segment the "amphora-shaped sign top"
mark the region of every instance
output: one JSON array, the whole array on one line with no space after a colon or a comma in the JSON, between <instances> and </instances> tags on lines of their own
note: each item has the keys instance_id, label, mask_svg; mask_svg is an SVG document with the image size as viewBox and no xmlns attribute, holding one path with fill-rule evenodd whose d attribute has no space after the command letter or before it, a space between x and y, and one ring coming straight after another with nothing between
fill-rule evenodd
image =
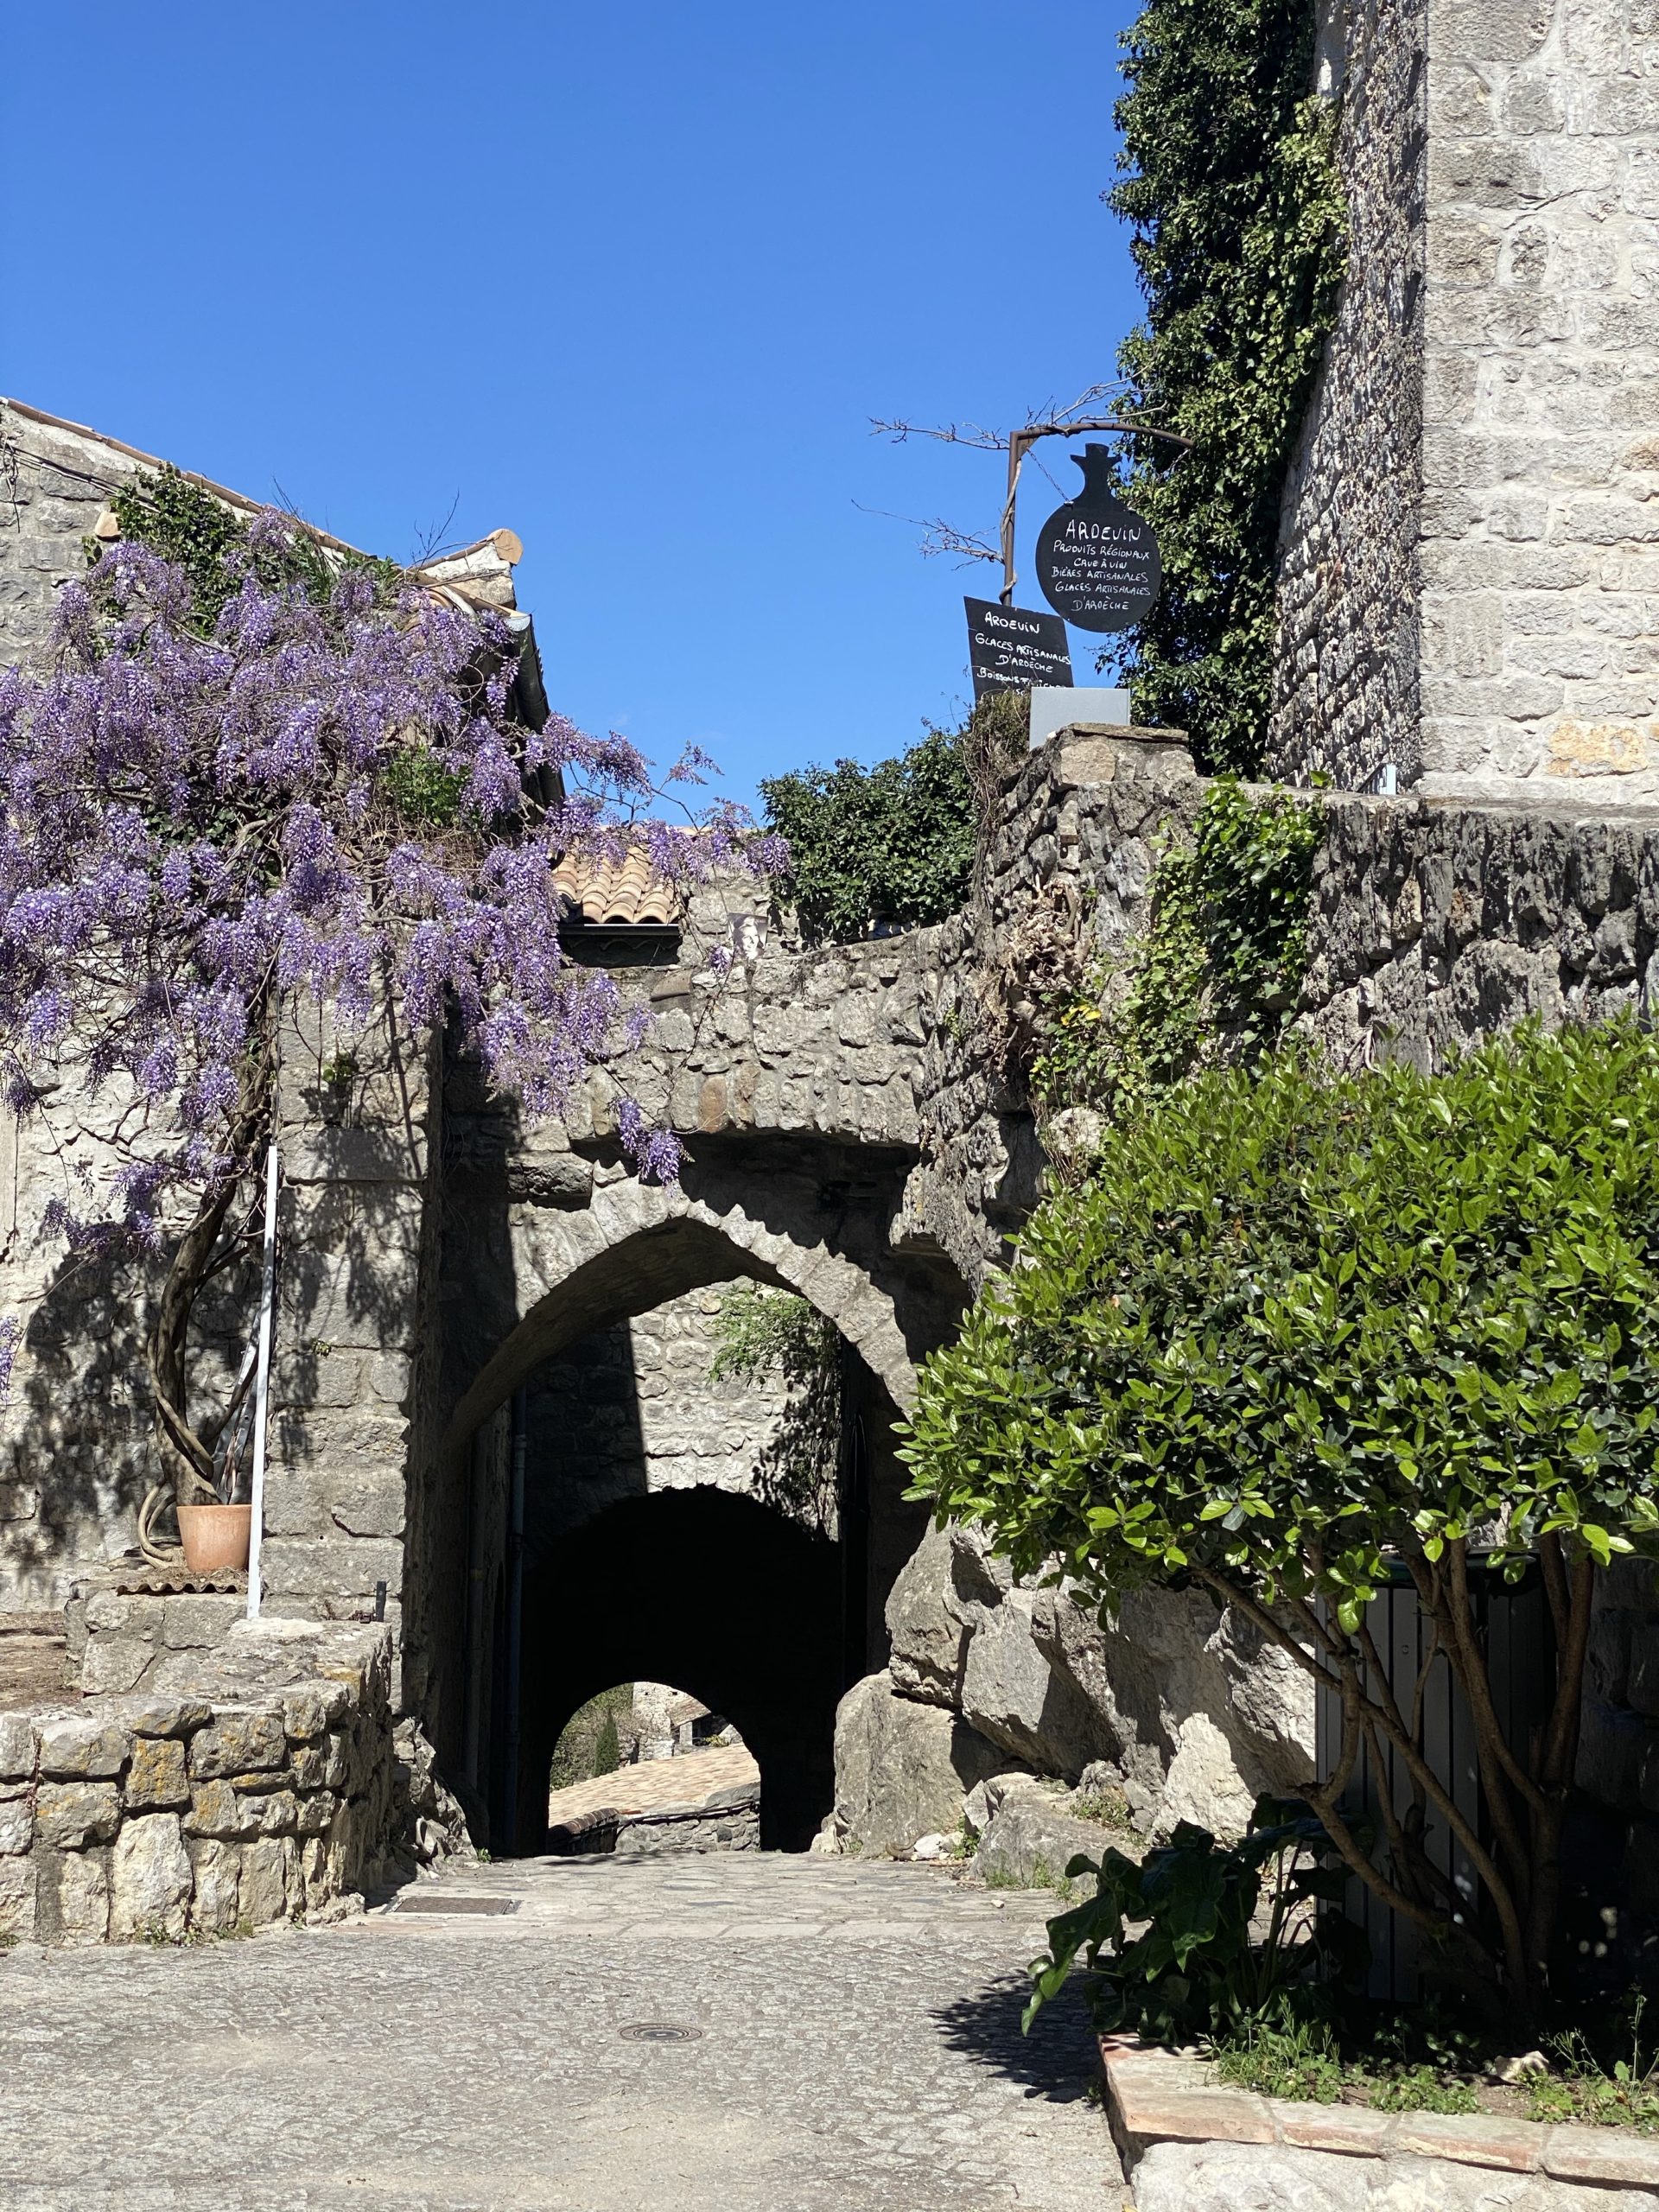
<instances>
[{"instance_id":1,"label":"amphora-shaped sign top","mask_svg":"<svg viewBox=\"0 0 1659 2212\"><path fill-rule=\"evenodd\" d=\"M1160 559L1154 531L1116 496L1116 471L1110 450L1103 445L1090 443L1082 454L1070 456L1084 472L1084 483L1076 498L1052 513L1038 535L1036 570L1043 594L1059 614L1077 627L1106 633L1127 629L1143 618L1158 598L1161 580Z\"/></svg>"}]
</instances>

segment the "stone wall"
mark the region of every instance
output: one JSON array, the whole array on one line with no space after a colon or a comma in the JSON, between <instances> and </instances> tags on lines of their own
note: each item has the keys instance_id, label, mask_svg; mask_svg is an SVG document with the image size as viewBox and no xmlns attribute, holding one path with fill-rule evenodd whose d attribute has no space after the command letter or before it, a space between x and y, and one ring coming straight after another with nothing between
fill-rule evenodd
<instances>
[{"instance_id":1,"label":"stone wall","mask_svg":"<svg viewBox=\"0 0 1659 2212\"><path fill-rule=\"evenodd\" d=\"M48 639L56 591L61 582L86 575L86 544L112 493L140 465L129 450L81 437L67 427L45 422L12 402L0 397L0 665L37 658Z\"/></svg>"},{"instance_id":2,"label":"stone wall","mask_svg":"<svg viewBox=\"0 0 1659 2212\"><path fill-rule=\"evenodd\" d=\"M283 1918L331 1916L376 1876L393 1842L396 1812L390 1640L384 1630L304 1630L277 1623L246 1625L177 1672L168 1690L90 1699L60 1709L0 1713L0 1934L64 1943L238 1934Z\"/></svg>"},{"instance_id":3,"label":"stone wall","mask_svg":"<svg viewBox=\"0 0 1659 2212\"><path fill-rule=\"evenodd\" d=\"M618 1822L613 1851L619 1858L753 1851L760 1848L760 1786L741 1784L714 1794L700 1803L658 1808L623 1816Z\"/></svg>"},{"instance_id":4,"label":"stone wall","mask_svg":"<svg viewBox=\"0 0 1659 2212\"><path fill-rule=\"evenodd\" d=\"M1650 0L1341 0L1327 55L1346 55L1339 154L1354 226L1346 290L1285 499L1280 565L1281 619L1270 766L1299 781L1321 767L1356 788L1389 759L1437 791L1594 780L1604 804L1645 800L1658 791L1659 391L1649 359L1659 326L1659 62Z\"/></svg>"},{"instance_id":5,"label":"stone wall","mask_svg":"<svg viewBox=\"0 0 1659 2212\"><path fill-rule=\"evenodd\" d=\"M1659 793L1659 392L1651 355L1659 337L1659 45L1650 0L1430 0L1427 67L1429 160L1424 458L1423 765L1433 786L1450 778L1598 779L1607 796Z\"/></svg>"},{"instance_id":6,"label":"stone wall","mask_svg":"<svg viewBox=\"0 0 1659 2212\"><path fill-rule=\"evenodd\" d=\"M1167 826L1191 820L1204 790L1180 734L1156 730L1062 730L1007 779L968 908L929 936L918 1090L922 1154L906 1180L893 1237L905 1249L942 1252L969 1285L1007 1256L1008 1240L1035 1202L1046 1164L1020 1070L1042 993L1084 937L1106 952L1121 951L1145 924L1147 892L1158 841Z\"/></svg>"},{"instance_id":7,"label":"stone wall","mask_svg":"<svg viewBox=\"0 0 1659 2212\"><path fill-rule=\"evenodd\" d=\"M720 1343L715 1325L724 1291L714 1287L687 1294L580 1341L537 1371L528 1387L527 1566L564 1534L621 1497L702 1485L766 1497L776 1486L768 1479L790 1394L774 1375L713 1383L709 1372Z\"/></svg>"},{"instance_id":8,"label":"stone wall","mask_svg":"<svg viewBox=\"0 0 1659 2212\"><path fill-rule=\"evenodd\" d=\"M1270 772L1304 783L1321 771L1343 787L1359 788L1392 760L1403 785L1419 772L1418 561L1422 518L1423 271L1427 165L1424 56L1427 0L1328 0L1319 91L1338 103L1338 159L1346 192L1351 233L1347 283L1283 499L1278 588L1279 626L1268 754Z\"/></svg>"}]
</instances>

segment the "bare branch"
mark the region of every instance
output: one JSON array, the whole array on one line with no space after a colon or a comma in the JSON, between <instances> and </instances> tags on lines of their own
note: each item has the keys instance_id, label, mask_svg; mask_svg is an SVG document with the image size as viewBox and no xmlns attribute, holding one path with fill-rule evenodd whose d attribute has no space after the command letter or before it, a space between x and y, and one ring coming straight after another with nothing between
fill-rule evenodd
<instances>
[{"instance_id":1,"label":"bare branch","mask_svg":"<svg viewBox=\"0 0 1659 2212\"><path fill-rule=\"evenodd\" d=\"M461 493L458 488L442 522L434 527L417 531L415 552L407 565L410 569L418 569L426 566L444 551L453 550L448 540L448 534L460 503Z\"/></svg>"},{"instance_id":2,"label":"bare branch","mask_svg":"<svg viewBox=\"0 0 1659 2212\"><path fill-rule=\"evenodd\" d=\"M871 417L872 434L888 436L893 442L905 443L912 435L931 438L942 442L964 445L978 450L1007 451L1009 435L974 424L932 426L914 423L904 419L887 420Z\"/></svg>"},{"instance_id":3,"label":"bare branch","mask_svg":"<svg viewBox=\"0 0 1659 2212\"><path fill-rule=\"evenodd\" d=\"M978 534L961 531L944 519L913 518L868 507L855 499L854 505L866 514L900 521L924 532L918 549L924 556L957 556L962 566L976 560L999 561L1000 549Z\"/></svg>"}]
</instances>

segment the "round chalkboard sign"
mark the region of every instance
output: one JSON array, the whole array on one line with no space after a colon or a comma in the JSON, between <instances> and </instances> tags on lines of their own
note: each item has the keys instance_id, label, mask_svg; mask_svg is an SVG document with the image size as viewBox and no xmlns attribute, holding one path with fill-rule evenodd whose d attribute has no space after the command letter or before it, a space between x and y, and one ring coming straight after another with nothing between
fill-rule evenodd
<instances>
[{"instance_id":1,"label":"round chalkboard sign","mask_svg":"<svg viewBox=\"0 0 1659 2212\"><path fill-rule=\"evenodd\" d=\"M1058 509L1042 526L1036 546L1036 568L1040 588L1052 607L1073 626L1097 632L1121 632L1142 619L1156 601L1162 579L1160 556L1153 530L1114 495L1115 472L1109 450L1103 445L1089 444L1082 455L1071 456L1084 471L1085 483L1076 499Z\"/></svg>"}]
</instances>

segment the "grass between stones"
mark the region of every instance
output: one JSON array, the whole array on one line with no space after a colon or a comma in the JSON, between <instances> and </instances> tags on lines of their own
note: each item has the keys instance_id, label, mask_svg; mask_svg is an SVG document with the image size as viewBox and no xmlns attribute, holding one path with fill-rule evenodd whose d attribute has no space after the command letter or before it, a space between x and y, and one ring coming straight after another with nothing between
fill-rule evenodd
<instances>
[{"instance_id":1,"label":"grass between stones","mask_svg":"<svg viewBox=\"0 0 1659 2212\"><path fill-rule=\"evenodd\" d=\"M1626 2127L1646 2135L1659 2134L1659 2055L1643 2052L1640 2033L1643 2000L1638 1996L1626 2010L1630 2056L1610 2057L1579 2030L1548 2037L1548 2050L1504 2062L1478 2034L1449 2024L1427 2009L1396 2012L1363 2034L1341 2037L1324 2022L1255 2025L1216 2045L1216 2072L1226 2082L1264 2095L1324 2104L1347 2103L1386 2112L1430 2111Z\"/></svg>"}]
</instances>

